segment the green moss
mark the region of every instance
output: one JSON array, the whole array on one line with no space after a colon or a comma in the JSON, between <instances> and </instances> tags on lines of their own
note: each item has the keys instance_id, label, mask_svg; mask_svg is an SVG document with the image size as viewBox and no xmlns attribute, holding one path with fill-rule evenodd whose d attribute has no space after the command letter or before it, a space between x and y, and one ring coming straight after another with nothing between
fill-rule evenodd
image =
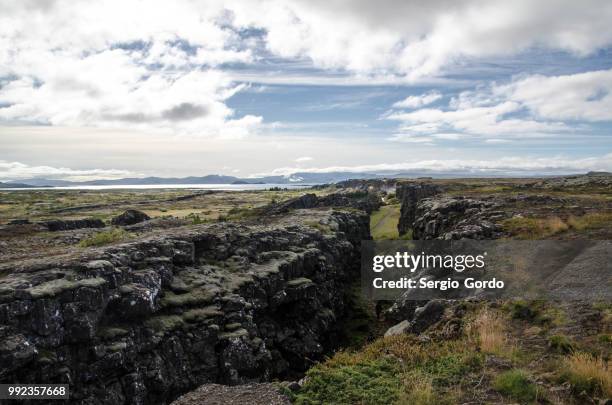
<instances>
[{"instance_id":1,"label":"green moss","mask_svg":"<svg viewBox=\"0 0 612 405\"><path fill-rule=\"evenodd\" d=\"M213 306L208 306L203 308L198 308L187 311L183 314L183 319L190 323L195 323L203 321L209 318L224 315L217 307Z\"/></svg>"},{"instance_id":2,"label":"green moss","mask_svg":"<svg viewBox=\"0 0 612 405\"><path fill-rule=\"evenodd\" d=\"M245 337L249 335L248 331L245 329L237 329L237 330L229 332L219 334L219 339L223 340L226 339L237 339L243 337Z\"/></svg>"},{"instance_id":3,"label":"green moss","mask_svg":"<svg viewBox=\"0 0 612 405\"><path fill-rule=\"evenodd\" d=\"M191 306L211 302L215 295L213 291L203 288L199 289L194 289L187 293L181 294L176 294L170 291L166 291L160 301L161 308Z\"/></svg>"},{"instance_id":4,"label":"green moss","mask_svg":"<svg viewBox=\"0 0 612 405\"><path fill-rule=\"evenodd\" d=\"M146 326L156 331L160 332L164 332L181 328L185 325L184 321L182 317L175 315L169 315L167 316L158 316L147 320L145 323Z\"/></svg>"},{"instance_id":5,"label":"green moss","mask_svg":"<svg viewBox=\"0 0 612 405\"><path fill-rule=\"evenodd\" d=\"M65 291L72 290L81 287L93 287L93 288L101 286L105 284L106 280L99 277L86 279L76 280L58 279L46 282L26 290L34 300L35 299L46 297L53 297L58 295Z\"/></svg>"},{"instance_id":6,"label":"green moss","mask_svg":"<svg viewBox=\"0 0 612 405\"><path fill-rule=\"evenodd\" d=\"M524 370L513 369L500 374L493 380L493 386L497 391L506 396L524 403L528 403L534 401L537 396L537 386L530 381L530 377Z\"/></svg>"},{"instance_id":7,"label":"green moss","mask_svg":"<svg viewBox=\"0 0 612 405\"><path fill-rule=\"evenodd\" d=\"M287 282L287 286L290 287L298 287L304 285L313 284L312 280L304 277L300 277L300 278L293 279Z\"/></svg>"},{"instance_id":8,"label":"green moss","mask_svg":"<svg viewBox=\"0 0 612 405\"><path fill-rule=\"evenodd\" d=\"M104 340L115 340L116 338L124 336L128 334L130 332L126 329L114 327L106 327L98 330L97 335Z\"/></svg>"},{"instance_id":9,"label":"green moss","mask_svg":"<svg viewBox=\"0 0 612 405\"><path fill-rule=\"evenodd\" d=\"M312 221L308 220L310 221L305 221L304 224L310 227L314 228L318 230L323 234L331 234L332 232L331 227L330 229L329 225L321 224L320 222L316 221Z\"/></svg>"},{"instance_id":10,"label":"green moss","mask_svg":"<svg viewBox=\"0 0 612 405\"><path fill-rule=\"evenodd\" d=\"M120 342L113 344L106 347L108 351L112 352L116 352L124 350L127 348L127 343L123 342Z\"/></svg>"},{"instance_id":11,"label":"green moss","mask_svg":"<svg viewBox=\"0 0 612 405\"><path fill-rule=\"evenodd\" d=\"M79 246L83 247L100 246L122 241L126 240L132 237L132 234L120 228L113 228L112 230L99 232L87 238L80 241Z\"/></svg>"}]
</instances>

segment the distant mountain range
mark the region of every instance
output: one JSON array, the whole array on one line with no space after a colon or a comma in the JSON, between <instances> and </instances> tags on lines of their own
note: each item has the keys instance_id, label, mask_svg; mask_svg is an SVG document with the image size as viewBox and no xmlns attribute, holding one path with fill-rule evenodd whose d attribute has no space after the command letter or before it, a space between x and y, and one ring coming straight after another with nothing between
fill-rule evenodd
<instances>
[{"instance_id":1,"label":"distant mountain range","mask_svg":"<svg viewBox=\"0 0 612 405\"><path fill-rule=\"evenodd\" d=\"M20 183L4 182L0 182L0 189L3 188L28 188L35 187L35 186L28 184Z\"/></svg>"},{"instance_id":2,"label":"distant mountain range","mask_svg":"<svg viewBox=\"0 0 612 405\"><path fill-rule=\"evenodd\" d=\"M297 172L289 175L267 176L255 178L242 178L231 176L219 175L193 176L178 178L148 177L142 178L126 178L110 180L95 180L76 182L72 181L37 178L28 179L17 182L8 181L0 184L0 188L56 187L69 186L151 185L208 184L288 184L321 184L334 183L351 179L403 178L433 177L438 178L479 177L500 177L500 175L480 173L476 175L471 173L443 172L410 172L390 173L339 172L319 173Z\"/></svg>"},{"instance_id":3,"label":"distant mountain range","mask_svg":"<svg viewBox=\"0 0 612 405\"><path fill-rule=\"evenodd\" d=\"M219 175L193 176L178 178L148 177L142 178L127 178L108 180L73 181L36 178L22 180L18 182L10 182L0 183L0 188L37 187L90 186L131 185L164 185L193 184L317 184L334 183L350 179L369 179L389 177L420 177L428 174L410 173L380 174L352 172L308 173L297 172L290 175L267 176L254 178L242 178L231 176ZM438 172L436 177L441 176Z\"/></svg>"}]
</instances>

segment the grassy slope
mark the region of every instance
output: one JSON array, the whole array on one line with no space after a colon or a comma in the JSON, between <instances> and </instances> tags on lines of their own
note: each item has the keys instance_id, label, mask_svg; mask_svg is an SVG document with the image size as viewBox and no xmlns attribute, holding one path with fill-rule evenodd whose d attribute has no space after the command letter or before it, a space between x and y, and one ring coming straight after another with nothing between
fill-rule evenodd
<instances>
[{"instance_id":1,"label":"grassy slope","mask_svg":"<svg viewBox=\"0 0 612 405\"><path fill-rule=\"evenodd\" d=\"M516 403L580 404L593 398L611 398L612 388L610 331L612 308L608 305L590 308L603 317L602 327L609 333L581 337L560 335L559 330L571 330L575 321L565 316L557 306L534 302L515 302L501 306L482 303L461 303L462 314L460 321L463 326L458 336L449 337L445 332L445 320L427 332L428 340L409 334L380 338L357 350L342 351L307 371L306 383L296 392L287 392L295 404L399 404ZM449 319L457 321L453 314Z\"/></svg>"}]
</instances>

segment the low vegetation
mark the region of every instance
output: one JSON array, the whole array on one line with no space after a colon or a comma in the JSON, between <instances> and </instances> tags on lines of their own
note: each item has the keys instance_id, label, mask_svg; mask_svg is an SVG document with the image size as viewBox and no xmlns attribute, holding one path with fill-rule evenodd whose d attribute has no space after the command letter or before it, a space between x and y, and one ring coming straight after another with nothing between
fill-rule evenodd
<instances>
[{"instance_id":1,"label":"low vegetation","mask_svg":"<svg viewBox=\"0 0 612 405\"><path fill-rule=\"evenodd\" d=\"M114 228L107 231L98 232L91 236L80 241L79 246L83 247L100 246L123 241L129 239L132 235L128 232L123 229L119 228Z\"/></svg>"},{"instance_id":2,"label":"low vegetation","mask_svg":"<svg viewBox=\"0 0 612 405\"><path fill-rule=\"evenodd\" d=\"M394 404L434 404L455 403L454 388L466 374L482 368L483 362L482 354L475 351L473 346L466 338L458 341L420 342L411 334L380 338L357 351L340 351L328 360L313 367L307 373L307 381L297 393L289 393L296 404Z\"/></svg>"},{"instance_id":3,"label":"low vegetation","mask_svg":"<svg viewBox=\"0 0 612 405\"><path fill-rule=\"evenodd\" d=\"M496 376L493 383L493 388L502 394L508 397L523 403L531 402L535 400L538 392L535 384L531 380L531 378L526 371L518 369L514 369L502 373Z\"/></svg>"},{"instance_id":4,"label":"low vegetation","mask_svg":"<svg viewBox=\"0 0 612 405\"><path fill-rule=\"evenodd\" d=\"M602 395L608 398L612 398L612 373L611 362L600 357L596 357L587 353L574 353L565 359L563 363L563 368L562 379L570 383L573 390L577 393L585 392L591 396Z\"/></svg>"},{"instance_id":5,"label":"low vegetation","mask_svg":"<svg viewBox=\"0 0 612 405\"><path fill-rule=\"evenodd\" d=\"M476 318L473 324L476 339L479 346L483 352L501 355L506 353L508 351L506 331L505 330L505 324L500 314L484 309Z\"/></svg>"},{"instance_id":6,"label":"low vegetation","mask_svg":"<svg viewBox=\"0 0 612 405\"><path fill-rule=\"evenodd\" d=\"M398 239L399 235L397 227L400 216L400 207L398 203L394 205L388 205L380 207L380 209L372 213L370 217L370 228L372 236L374 240L389 239Z\"/></svg>"},{"instance_id":7,"label":"low vegetation","mask_svg":"<svg viewBox=\"0 0 612 405\"><path fill-rule=\"evenodd\" d=\"M505 220L502 224L503 228L512 235L519 239L544 239L569 229L569 227L563 220L558 217L542 218L520 217L516 217Z\"/></svg>"}]
</instances>

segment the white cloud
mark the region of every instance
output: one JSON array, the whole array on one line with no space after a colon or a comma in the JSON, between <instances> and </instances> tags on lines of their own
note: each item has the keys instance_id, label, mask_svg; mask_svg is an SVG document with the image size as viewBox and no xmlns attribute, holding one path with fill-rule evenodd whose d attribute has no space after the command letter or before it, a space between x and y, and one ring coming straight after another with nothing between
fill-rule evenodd
<instances>
[{"instance_id":1,"label":"white cloud","mask_svg":"<svg viewBox=\"0 0 612 405\"><path fill-rule=\"evenodd\" d=\"M607 154L603 156L574 159L562 156L548 157L527 156L519 157L504 157L493 160L469 160L453 159L439 160L435 159L411 162L374 164L369 165L337 166L304 169L292 167L279 168L264 174L269 175L287 175L297 172L321 173L338 172L367 172L371 173L398 172L415 172L446 173L452 172L458 175L465 174L532 175L579 173L589 171L612 171L612 154Z\"/></svg>"},{"instance_id":2,"label":"white cloud","mask_svg":"<svg viewBox=\"0 0 612 405\"><path fill-rule=\"evenodd\" d=\"M441 139L449 139L439 135L443 131L456 131L464 134L489 137L488 143L494 143L493 137L541 137L570 132L580 132L585 129L587 122L612 121L612 69L548 77L539 75L518 78L506 84L491 84L472 91L464 91L450 101L447 109L437 108L423 108L408 112L398 111L385 114L383 118L400 122L399 132L413 136L437 136ZM392 139L400 142L405 136Z\"/></svg>"},{"instance_id":3,"label":"white cloud","mask_svg":"<svg viewBox=\"0 0 612 405\"><path fill-rule=\"evenodd\" d=\"M0 160L0 180L16 180L33 178L60 179L77 181L99 179L112 179L121 178L134 174L128 171L111 169L96 169L78 170L67 168L62 168L47 166L33 166L18 162L11 162Z\"/></svg>"},{"instance_id":4,"label":"white cloud","mask_svg":"<svg viewBox=\"0 0 612 405\"><path fill-rule=\"evenodd\" d=\"M295 162L300 163L308 162L313 160L313 158L308 156L304 156L295 159Z\"/></svg>"},{"instance_id":5,"label":"white cloud","mask_svg":"<svg viewBox=\"0 0 612 405\"><path fill-rule=\"evenodd\" d=\"M612 3L596 0L578 2L567 0L518 1L436 0L427 3L399 0L367 1L294 0L290 1L271 0L259 2L231 2L230 8L235 12L235 24L260 27L267 30L265 45L270 51L285 58L309 58L318 67L347 70L362 74L394 72L412 79L438 73L440 69L465 57L508 55L536 47L567 51L580 56L586 55L612 43ZM259 10L253 13L252 4Z\"/></svg>"},{"instance_id":6,"label":"white cloud","mask_svg":"<svg viewBox=\"0 0 612 405\"><path fill-rule=\"evenodd\" d=\"M22 122L81 127L108 127L212 136L239 137L256 130L263 118L254 116L236 117L234 111L226 105L226 100L245 87L235 84L218 66L224 63L237 62L250 63L253 59L252 50L242 47L239 35L221 21L225 11L221 2L209 2L205 5L188 2L152 2L145 5L138 1L73 2L59 0L48 2L21 2L0 5L0 77L8 78L0 89L0 119L11 122Z\"/></svg>"},{"instance_id":7,"label":"white cloud","mask_svg":"<svg viewBox=\"0 0 612 405\"><path fill-rule=\"evenodd\" d=\"M428 105L442 98L442 94L437 91L431 91L422 95L414 96L409 96L403 100L397 102L393 104L393 108L417 108Z\"/></svg>"},{"instance_id":8,"label":"white cloud","mask_svg":"<svg viewBox=\"0 0 612 405\"><path fill-rule=\"evenodd\" d=\"M612 69L574 74L549 77L537 75L521 79L506 85L498 86L493 89L493 95L502 96L521 103L531 110L536 117L546 119L601 121L612 121Z\"/></svg>"}]
</instances>

